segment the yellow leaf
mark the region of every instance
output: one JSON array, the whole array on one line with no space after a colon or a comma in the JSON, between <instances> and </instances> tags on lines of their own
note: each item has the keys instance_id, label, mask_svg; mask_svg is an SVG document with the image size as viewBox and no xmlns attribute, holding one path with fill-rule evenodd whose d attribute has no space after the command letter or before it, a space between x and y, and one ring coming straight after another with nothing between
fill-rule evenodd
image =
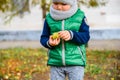
<instances>
[{"instance_id":1,"label":"yellow leaf","mask_svg":"<svg viewBox=\"0 0 120 80\"><path fill-rule=\"evenodd\" d=\"M111 78L111 80L116 80L113 78Z\"/></svg>"},{"instance_id":2,"label":"yellow leaf","mask_svg":"<svg viewBox=\"0 0 120 80\"><path fill-rule=\"evenodd\" d=\"M59 38L59 36L58 32L54 32L56 33L53 33L52 38L55 39Z\"/></svg>"}]
</instances>

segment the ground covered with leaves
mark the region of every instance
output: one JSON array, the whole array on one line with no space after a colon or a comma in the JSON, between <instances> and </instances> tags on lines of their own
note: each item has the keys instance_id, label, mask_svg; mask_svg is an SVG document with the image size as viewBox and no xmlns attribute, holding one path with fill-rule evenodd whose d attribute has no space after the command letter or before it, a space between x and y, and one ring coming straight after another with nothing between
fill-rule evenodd
<instances>
[{"instance_id":1,"label":"ground covered with leaves","mask_svg":"<svg viewBox=\"0 0 120 80\"><path fill-rule=\"evenodd\" d=\"M12 48L10 49L0 49L0 80L50 80L49 77L49 68L50 67L46 66L47 58L47 50L42 48L37 49L21 48ZM104 50L100 51L96 50L87 50L87 65L85 69L85 76L84 80L120 80L120 51L109 51Z\"/></svg>"}]
</instances>

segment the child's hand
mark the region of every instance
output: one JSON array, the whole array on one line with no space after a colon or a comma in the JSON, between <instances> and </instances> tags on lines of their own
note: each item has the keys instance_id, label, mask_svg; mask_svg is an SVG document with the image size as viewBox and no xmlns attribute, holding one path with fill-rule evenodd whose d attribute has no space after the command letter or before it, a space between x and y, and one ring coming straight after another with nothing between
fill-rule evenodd
<instances>
[{"instance_id":1,"label":"child's hand","mask_svg":"<svg viewBox=\"0 0 120 80\"><path fill-rule=\"evenodd\" d=\"M69 31L65 30L66 31L60 31L59 34L60 38L61 38L66 41L70 40L71 36Z\"/></svg>"},{"instance_id":2,"label":"child's hand","mask_svg":"<svg viewBox=\"0 0 120 80\"><path fill-rule=\"evenodd\" d=\"M55 46L59 44L60 42L60 38L56 38L54 39L52 35L51 35L49 39L49 43L51 46Z\"/></svg>"}]
</instances>

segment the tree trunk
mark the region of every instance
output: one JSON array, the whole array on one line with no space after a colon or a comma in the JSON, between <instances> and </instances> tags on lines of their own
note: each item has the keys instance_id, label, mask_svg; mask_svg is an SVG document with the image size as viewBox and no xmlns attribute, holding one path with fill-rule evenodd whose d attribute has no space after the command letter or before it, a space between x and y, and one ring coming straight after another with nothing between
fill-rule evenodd
<instances>
[{"instance_id":1,"label":"tree trunk","mask_svg":"<svg viewBox=\"0 0 120 80\"><path fill-rule=\"evenodd\" d=\"M41 10L44 12L42 12L43 14L43 20L46 16L46 9Z\"/></svg>"},{"instance_id":2,"label":"tree trunk","mask_svg":"<svg viewBox=\"0 0 120 80\"><path fill-rule=\"evenodd\" d=\"M42 0L41 4L42 12L43 10L42 14L43 12L43 18L47 17L46 16L46 14L49 10L49 9L51 2L47 3L47 0Z\"/></svg>"}]
</instances>

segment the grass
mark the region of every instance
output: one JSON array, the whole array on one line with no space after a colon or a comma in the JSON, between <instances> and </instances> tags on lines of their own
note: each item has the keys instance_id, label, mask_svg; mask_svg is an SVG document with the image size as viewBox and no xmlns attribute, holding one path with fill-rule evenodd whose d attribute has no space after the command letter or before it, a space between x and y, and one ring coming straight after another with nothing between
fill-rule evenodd
<instances>
[{"instance_id":1,"label":"grass","mask_svg":"<svg viewBox=\"0 0 120 80\"><path fill-rule=\"evenodd\" d=\"M120 51L99 51L95 50L97 51L87 51L87 58L88 64L86 68L86 74L88 74L92 79L90 80L120 80Z\"/></svg>"},{"instance_id":2,"label":"grass","mask_svg":"<svg viewBox=\"0 0 120 80\"><path fill-rule=\"evenodd\" d=\"M15 48L13 49L4 49L2 50L1 48L0 53L0 80L4 79L13 80L28 80L32 79L32 74L36 72L40 72L42 73L47 72L45 71L49 69L46 66L45 68L46 64L47 57L45 53L47 52L43 49L29 49L19 48Z\"/></svg>"},{"instance_id":3,"label":"grass","mask_svg":"<svg viewBox=\"0 0 120 80\"><path fill-rule=\"evenodd\" d=\"M32 49L26 48L28 49L22 48L12 48L10 49L0 49L0 80L49 80L49 68L50 67L46 66L47 58L47 53L46 55L47 50L42 48L36 49ZM103 51L91 50L87 50L87 65L85 69L85 80L120 80L120 51L109 51L111 50Z\"/></svg>"}]
</instances>

